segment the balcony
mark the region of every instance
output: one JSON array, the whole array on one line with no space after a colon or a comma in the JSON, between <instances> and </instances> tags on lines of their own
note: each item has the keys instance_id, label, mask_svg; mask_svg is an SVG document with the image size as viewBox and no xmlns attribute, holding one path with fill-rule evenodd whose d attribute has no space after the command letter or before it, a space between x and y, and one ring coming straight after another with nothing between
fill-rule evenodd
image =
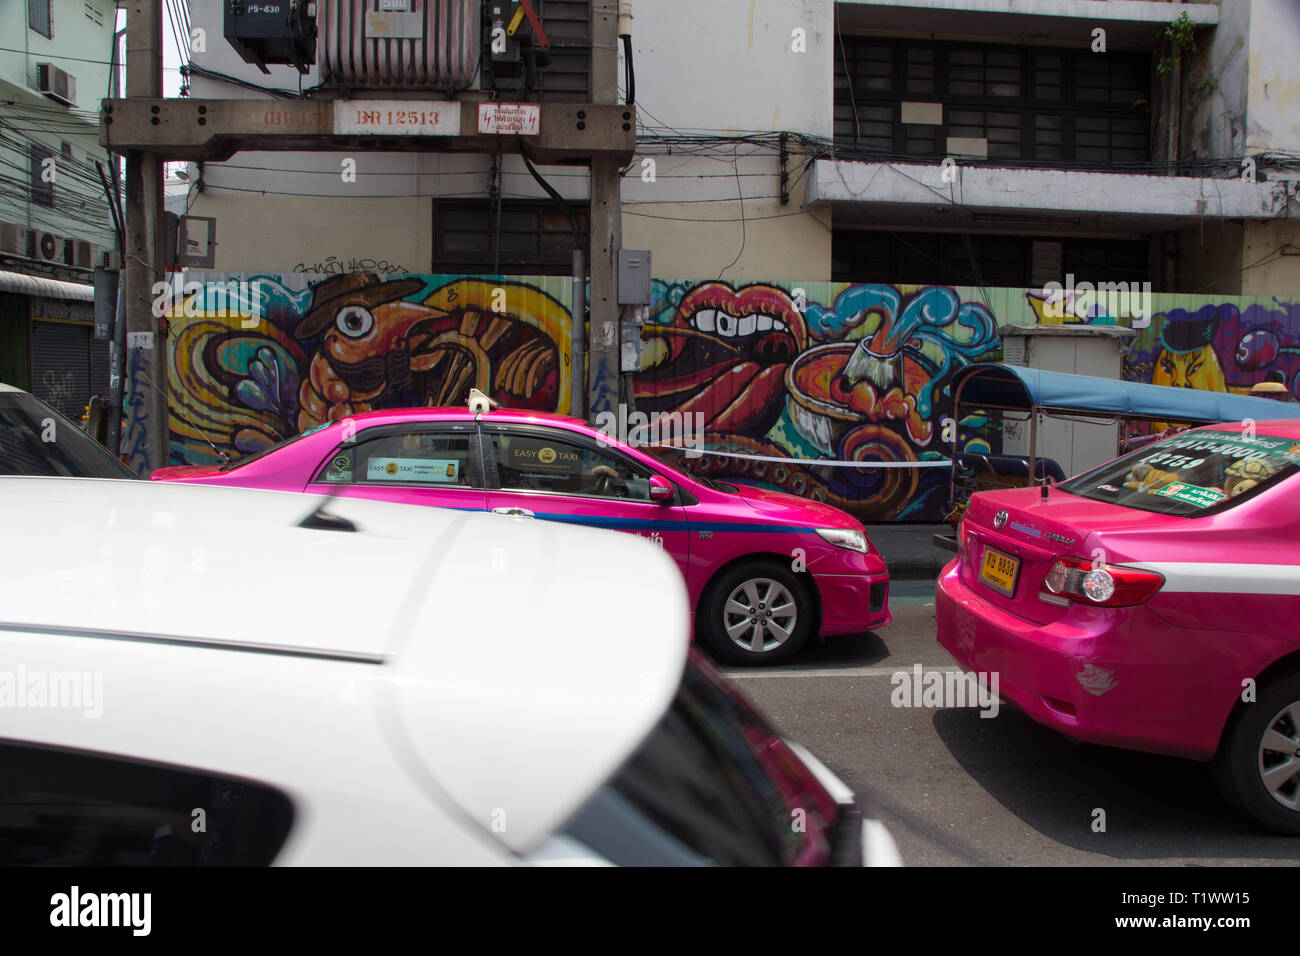
<instances>
[{"instance_id":1,"label":"balcony","mask_svg":"<svg viewBox=\"0 0 1300 956\"><path fill-rule=\"evenodd\" d=\"M1216 26L1220 17L1217 3L1175 3L1163 0L837 0L836 10L840 28L849 32L987 37L1014 37L1028 43L1075 44L1088 41L1094 28L1105 28L1109 49L1144 49L1149 47L1159 29L1184 13L1199 27Z\"/></svg>"},{"instance_id":2,"label":"balcony","mask_svg":"<svg viewBox=\"0 0 1300 956\"><path fill-rule=\"evenodd\" d=\"M1300 183L1280 181L1246 182L1239 179L1219 179L1053 169L1002 168L985 165L973 166L819 159L810 174L807 202L830 204L836 226L859 224L927 228L1038 229L1055 226L1082 232L1142 232L1182 229L1205 219L1270 220L1295 215L1300 198Z\"/></svg>"}]
</instances>

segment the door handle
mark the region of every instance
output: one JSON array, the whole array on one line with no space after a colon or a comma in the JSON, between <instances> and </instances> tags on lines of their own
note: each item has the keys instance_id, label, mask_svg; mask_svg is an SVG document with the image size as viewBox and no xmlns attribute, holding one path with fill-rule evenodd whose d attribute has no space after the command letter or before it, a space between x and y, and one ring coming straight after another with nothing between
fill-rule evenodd
<instances>
[{"instance_id":1,"label":"door handle","mask_svg":"<svg viewBox=\"0 0 1300 956\"><path fill-rule=\"evenodd\" d=\"M492 513L510 516L528 518L535 518L535 513L529 510L517 507L502 507L492 509Z\"/></svg>"}]
</instances>

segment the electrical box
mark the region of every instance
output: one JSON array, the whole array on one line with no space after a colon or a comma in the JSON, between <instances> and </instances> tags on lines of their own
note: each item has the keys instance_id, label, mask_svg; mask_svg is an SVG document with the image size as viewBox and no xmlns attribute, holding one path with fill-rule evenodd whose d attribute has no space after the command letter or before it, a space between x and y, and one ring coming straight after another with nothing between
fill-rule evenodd
<instances>
[{"instance_id":1,"label":"electrical box","mask_svg":"<svg viewBox=\"0 0 1300 956\"><path fill-rule=\"evenodd\" d=\"M1063 324L1009 325L999 327L1006 362L1028 368L1101 377L1116 380L1122 378L1123 355L1136 332L1126 327L1085 324ZM1037 429L1037 457L1054 459L1067 475L1075 475L1101 464L1115 456L1118 424L1110 415L1098 414L1095 420L1056 418L1048 413ZM1004 425L1002 452L1009 455L1029 455L1029 431L1027 423L1007 421Z\"/></svg>"},{"instance_id":2,"label":"electrical box","mask_svg":"<svg viewBox=\"0 0 1300 956\"><path fill-rule=\"evenodd\" d=\"M256 65L265 73L270 73L267 64L292 65L305 74L315 59L316 33L316 0L271 0L267 2L250 2L246 0L226 0L224 22L224 36L246 62Z\"/></svg>"},{"instance_id":3,"label":"electrical box","mask_svg":"<svg viewBox=\"0 0 1300 956\"><path fill-rule=\"evenodd\" d=\"M618 261L618 304L623 305L648 305L651 301L651 252L647 250L620 250Z\"/></svg>"}]
</instances>

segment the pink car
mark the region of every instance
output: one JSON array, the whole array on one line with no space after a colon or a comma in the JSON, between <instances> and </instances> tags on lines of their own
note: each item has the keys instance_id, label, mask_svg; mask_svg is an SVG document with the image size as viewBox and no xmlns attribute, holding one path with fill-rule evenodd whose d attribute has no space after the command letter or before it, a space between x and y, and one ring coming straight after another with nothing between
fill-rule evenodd
<instances>
[{"instance_id":1,"label":"pink car","mask_svg":"<svg viewBox=\"0 0 1300 956\"><path fill-rule=\"evenodd\" d=\"M1300 420L1260 422L1258 435L1244 424L1214 425L1192 430L1150 445L1059 485L973 495L958 534L959 554L942 572L935 599L939 641L966 669L997 677L999 697L1074 739L1213 762L1216 780L1228 801L1258 823L1288 834L1300 834L1300 451Z\"/></svg>"},{"instance_id":2,"label":"pink car","mask_svg":"<svg viewBox=\"0 0 1300 956\"><path fill-rule=\"evenodd\" d=\"M580 524L635 533L674 556L685 578L695 618L695 632L718 659L737 664L769 664L790 659L813 632L828 636L864 632L888 623L888 570L858 521L835 507L773 491L692 477L642 449L627 445L574 418L530 411L496 410L477 416L464 409L418 408L367 412L314 429L248 459L221 466L181 466L158 469L151 478L361 497Z\"/></svg>"}]
</instances>

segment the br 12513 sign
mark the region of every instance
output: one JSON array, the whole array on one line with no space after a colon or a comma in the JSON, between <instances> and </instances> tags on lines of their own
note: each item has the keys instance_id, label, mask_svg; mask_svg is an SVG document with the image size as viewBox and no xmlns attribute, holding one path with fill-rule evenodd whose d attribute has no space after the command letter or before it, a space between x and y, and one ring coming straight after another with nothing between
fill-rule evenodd
<instances>
[{"instance_id":1,"label":"br 12513 sign","mask_svg":"<svg viewBox=\"0 0 1300 956\"><path fill-rule=\"evenodd\" d=\"M340 134L430 136L451 136L460 134L460 104L448 101L380 100L354 100L334 102L334 133Z\"/></svg>"}]
</instances>

